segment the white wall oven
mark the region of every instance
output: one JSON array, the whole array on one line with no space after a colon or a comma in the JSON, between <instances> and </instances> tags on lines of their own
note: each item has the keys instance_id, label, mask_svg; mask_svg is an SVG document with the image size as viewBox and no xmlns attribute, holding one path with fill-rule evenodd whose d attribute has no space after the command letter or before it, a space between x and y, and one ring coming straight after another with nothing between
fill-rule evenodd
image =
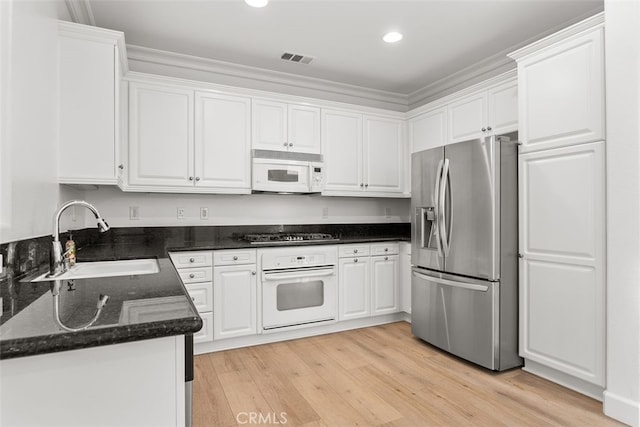
<instances>
[{"instance_id":1,"label":"white wall oven","mask_svg":"<svg viewBox=\"0 0 640 427\"><path fill-rule=\"evenodd\" d=\"M335 321L337 314L338 297L337 262L337 250L335 246L294 246L283 248L266 248L258 251L261 263L262 319L262 329L266 332L272 330L308 326Z\"/></svg>"}]
</instances>

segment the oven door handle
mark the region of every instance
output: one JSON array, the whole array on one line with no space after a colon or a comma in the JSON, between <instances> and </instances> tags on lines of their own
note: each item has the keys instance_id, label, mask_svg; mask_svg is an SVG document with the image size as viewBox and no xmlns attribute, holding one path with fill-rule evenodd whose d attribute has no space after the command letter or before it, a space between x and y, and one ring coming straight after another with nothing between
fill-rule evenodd
<instances>
[{"instance_id":1,"label":"oven door handle","mask_svg":"<svg viewBox=\"0 0 640 427\"><path fill-rule=\"evenodd\" d=\"M300 279L312 277L321 277L335 275L334 268L329 269L320 270L301 272L295 272L279 273L265 272L263 275L264 280L270 281L274 281L284 279Z\"/></svg>"}]
</instances>

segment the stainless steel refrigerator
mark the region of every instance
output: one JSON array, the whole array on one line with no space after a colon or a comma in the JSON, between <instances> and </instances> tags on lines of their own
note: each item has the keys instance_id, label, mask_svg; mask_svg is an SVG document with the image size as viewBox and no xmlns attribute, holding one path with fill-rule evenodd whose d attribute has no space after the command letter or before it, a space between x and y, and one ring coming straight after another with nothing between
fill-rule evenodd
<instances>
[{"instance_id":1,"label":"stainless steel refrigerator","mask_svg":"<svg viewBox=\"0 0 640 427\"><path fill-rule=\"evenodd\" d=\"M414 153L412 159L412 333L427 342L460 357L492 370L503 370L522 365L518 354L517 194L517 145L514 139L504 136L494 136L458 143Z\"/></svg>"}]
</instances>

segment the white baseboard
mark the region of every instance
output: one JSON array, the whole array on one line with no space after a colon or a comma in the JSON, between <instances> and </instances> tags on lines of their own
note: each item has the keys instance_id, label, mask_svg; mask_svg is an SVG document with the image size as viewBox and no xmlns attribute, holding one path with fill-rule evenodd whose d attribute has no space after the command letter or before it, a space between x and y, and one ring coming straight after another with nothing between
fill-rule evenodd
<instances>
[{"instance_id":1,"label":"white baseboard","mask_svg":"<svg viewBox=\"0 0 640 427\"><path fill-rule=\"evenodd\" d=\"M603 393L604 400L603 401L603 410L605 415L632 426L640 426L640 402L634 401L607 391Z\"/></svg>"},{"instance_id":2,"label":"white baseboard","mask_svg":"<svg viewBox=\"0 0 640 427\"><path fill-rule=\"evenodd\" d=\"M314 326L278 332L274 332L234 338L225 339L208 343L202 343L194 345L194 353L197 355L207 353L251 346L271 343L314 336L356 329L384 324L401 321L410 322L410 315L404 312L400 312L391 314L380 316L357 319L326 324L319 326Z\"/></svg>"}]
</instances>

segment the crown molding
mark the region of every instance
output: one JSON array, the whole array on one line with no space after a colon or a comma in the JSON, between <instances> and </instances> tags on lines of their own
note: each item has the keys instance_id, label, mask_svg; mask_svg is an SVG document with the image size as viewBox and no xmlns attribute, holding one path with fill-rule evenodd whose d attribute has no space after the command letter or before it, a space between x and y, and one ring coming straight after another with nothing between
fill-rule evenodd
<instances>
[{"instance_id":1,"label":"crown molding","mask_svg":"<svg viewBox=\"0 0 640 427\"><path fill-rule=\"evenodd\" d=\"M72 20L76 23L87 25L95 26L95 19L90 5L89 0L65 0L66 5L69 12Z\"/></svg>"},{"instance_id":2,"label":"crown molding","mask_svg":"<svg viewBox=\"0 0 640 427\"><path fill-rule=\"evenodd\" d=\"M122 75L126 75L128 71L128 64L125 37L124 33L119 31L111 30L98 27L65 21L58 21L58 34L64 36L93 41L93 42L114 44L118 48L119 62Z\"/></svg>"},{"instance_id":3,"label":"crown molding","mask_svg":"<svg viewBox=\"0 0 640 427\"><path fill-rule=\"evenodd\" d=\"M307 89L365 100L392 104L406 112L408 97L402 94L363 87L321 79L237 64L194 56L133 45L127 45L128 58L132 60L154 64L165 65L237 78L286 86L294 88Z\"/></svg>"},{"instance_id":4,"label":"crown molding","mask_svg":"<svg viewBox=\"0 0 640 427\"><path fill-rule=\"evenodd\" d=\"M566 40L570 38L578 36L584 33L604 26L604 12L600 12L569 26L553 32L553 33L542 38L536 37L537 40L532 42L521 48L513 51L508 54L509 57L518 61L525 57L548 47L560 41Z\"/></svg>"}]
</instances>

